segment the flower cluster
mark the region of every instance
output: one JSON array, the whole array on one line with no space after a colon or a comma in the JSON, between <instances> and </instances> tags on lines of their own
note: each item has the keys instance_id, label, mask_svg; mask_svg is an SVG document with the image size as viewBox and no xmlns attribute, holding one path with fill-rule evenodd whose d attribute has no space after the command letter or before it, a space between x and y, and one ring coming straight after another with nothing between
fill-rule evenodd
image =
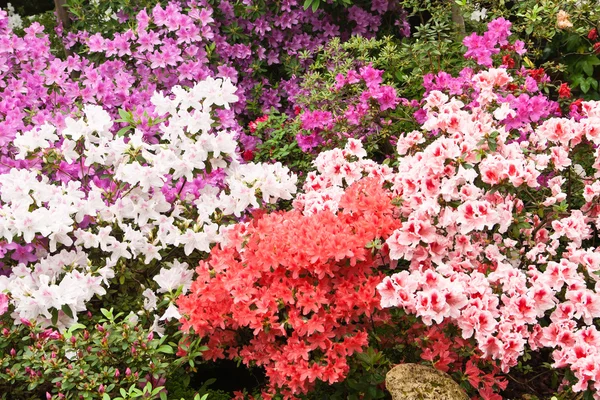
<instances>
[{"instance_id":1,"label":"flower cluster","mask_svg":"<svg viewBox=\"0 0 600 400\"><path fill-rule=\"evenodd\" d=\"M493 63L492 56L499 53L501 49L510 48L518 54L522 55L526 52L523 41L517 40L511 45L507 40L511 33L510 31L511 23L503 18L499 18L488 23L486 32L482 35L474 33L464 38L463 43L467 48L467 52L465 53L465 57L474 59L480 65L491 67Z\"/></svg>"},{"instance_id":2,"label":"flower cluster","mask_svg":"<svg viewBox=\"0 0 600 400\"><path fill-rule=\"evenodd\" d=\"M336 36L348 37L352 34L374 36L382 26L384 14L399 11L399 4L395 1L376 2L370 11L357 6L330 12L305 10L299 1L289 0L276 7L268 3L250 7L242 3L196 1L188 2L170 1L164 8L159 4L150 9L137 10L130 15L121 12L121 21L132 21L136 28L114 33L114 37L107 37L99 32L78 31L67 34L67 45L76 49L78 43L86 47L78 53L97 59L116 59L128 64L127 71L143 82L148 82L150 73L167 89L175 82L182 85L210 76L229 78L239 87L240 102L235 106L238 112L267 112L272 108L281 109L284 100L295 90L295 79L279 81L281 74L275 74L270 80L264 70L285 65L295 65L284 75L288 78L301 73L310 63L310 59L298 57L304 52L312 52ZM257 84L262 90L256 92Z\"/></svg>"},{"instance_id":3,"label":"flower cluster","mask_svg":"<svg viewBox=\"0 0 600 400\"><path fill-rule=\"evenodd\" d=\"M435 75L431 74L424 76L425 96L427 96L433 91L442 92L445 96L457 96L465 103L467 108L475 107L493 102L500 106L494 112L495 118L499 120L509 129L519 129L523 134L516 140L520 141L526 140L529 126L533 123L538 123L549 117L561 115L558 103L549 99L546 95L542 94L542 89L549 87L550 78L546 75L544 69L529 69L521 68L515 75L510 77L510 81L505 85L498 87L494 70L476 75L479 82L474 81L475 72L470 68L464 68L455 78L443 71ZM427 118L427 111L423 107L414 115L420 123L424 123ZM565 89L561 85L558 89L559 94L563 93Z\"/></svg>"},{"instance_id":4,"label":"flower cluster","mask_svg":"<svg viewBox=\"0 0 600 400\"><path fill-rule=\"evenodd\" d=\"M264 367L269 381L270 394L278 390L287 398L307 392L317 379L331 384L342 381L349 370L347 358L367 345L367 333L371 324L370 316L377 323L385 316L373 313L381 307L374 288L383 277L376 269L374 254L367 248L368 244L388 235L397 227L390 195L381 187L380 180L374 177L358 181L346 188L334 209L304 214L298 210L266 214L239 225L231 232L226 244L213 248L209 260L200 263L189 294L179 299L177 304L183 315L183 329L205 338L209 349L203 356L209 359L228 358ZM345 157L353 157L348 150Z\"/></svg>"},{"instance_id":5,"label":"flower cluster","mask_svg":"<svg viewBox=\"0 0 600 400\"><path fill-rule=\"evenodd\" d=\"M386 278L378 287L384 307L398 307L418 316L428 325L451 321L459 327L465 340L474 337L484 357L497 360L504 372L515 366L525 349L553 348L554 367L569 367L577 379L573 391L585 391L596 376L588 367L597 364L598 331L593 323L600 317L600 296L598 292L598 252L588 241L597 222L597 176L598 162L590 163L588 171L575 164L574 157L589 157L597 161L598 133L600 129L600 103L583 101L583 117L578 121L565 118L550 118L527 130L526 141L516 141L500 105L490 100L495 92L504 90L512 79L503 69L490 69L472 77L479 90L478 106L468 110L460 100L433 90L425 100L426 120L423 133L416 131L402 137L398 143L400 154L407 154L399 160L398 172L393 179L393 194L402 197L401 213L402 226L387 239L391 259L408 261L408 269ZM582 207L573 207L579 201L570 188L577 184L582 186Z\"/></svg>"},{"instance_id":6,"label":"flower cluster","mask_svg":"<svg viewBox=\"0 0 600 400\"><path fill-rule=\"evenodd\" d=\"M399 98L394 88L388 85L382 85L382 76L384 71L375 69L370 64L355 70L351 70L345 74L337 74L332 90L346 100L347 109L330 111L326 109L306 110L300 116L301 128L310 134L298 133L296 138L301 149L306 152L325 143L330 147L342 141L352 137L361 140L378 132L386 122L381 113L387 110L393 109L405 99ZM333 132L337 132L336 136Z\"/></svg>"},{"instance_id":7,"label":"flower cluster","mask_svg":"<svg viewBox=\"0 0 600 400\"><path fill-rule=\"evenodd\" d=\"M227 218L241 217L247 208L257 208L281 198L290 199L295 190L295 180L282 165L245 164L242 169L236 153L237 144L231 131L213 129L212 108L218 106L227 107L237 100L236 90L229 80L210 78L193 86L189 91L174 87L176 95L169 99L158 92L151 98L157 113L163 117L159 126L160 140L153 144L144 141L143 133L137 129L132 133L115 135L110 131L114 121L100 106L86 105L80 118L67 117L62 130L46 124L18 134L14 142L17 159L31 160L29 168L13 168L0 176L1 195L0 228L5 265L14 265L9 276L0 277L0 292L8 294L14 322L35 321L43 326L68 327L77 321L77 313L86 309L85 303L95 295L102 295L117 269L128 263L153 264L156 260L166 264L178 249L187 257L196 251L209 253L211 244L220 241ZM161 292L176 290L180 286L187 287L191 275L182 266L174 266L155 277ZM149 299L145 308L151 309L153 292L149 289L143 294ZM174 306L161 319L179 317ZM212 183L211 175L219 175L218 184ZM175 186L183 178L186 185Z\"/></svg>"}]
</instances>

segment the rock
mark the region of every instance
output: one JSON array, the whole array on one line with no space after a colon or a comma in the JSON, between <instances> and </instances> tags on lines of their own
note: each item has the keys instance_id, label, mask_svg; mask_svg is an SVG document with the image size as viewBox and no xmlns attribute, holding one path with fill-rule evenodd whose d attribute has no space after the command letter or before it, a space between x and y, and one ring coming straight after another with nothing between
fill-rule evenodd
<instances>
[{"instance_id":1,"label":"rock","mask_svg":"<svg viewBox=\"0 0 600 400\"><path fill-rule=\"evenodd\" d=\"M391 393L393 400L468 400L469 398L463 390L449 375L434 368L418 364L400 364L388 372L386 376L386 388Z\"/></svg>"}]
</instances>

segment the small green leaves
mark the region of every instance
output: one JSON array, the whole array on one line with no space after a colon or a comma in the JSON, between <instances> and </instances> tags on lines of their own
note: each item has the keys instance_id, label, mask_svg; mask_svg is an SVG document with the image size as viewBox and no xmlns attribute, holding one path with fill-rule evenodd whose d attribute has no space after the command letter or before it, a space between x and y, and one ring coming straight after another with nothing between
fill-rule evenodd
<instances>
[{"instance_id":1,"label":"small green leaves","mask_svg":"<svg viewBox=\"0 0 600 400\"><path fill-rule=\"evenodd\" d=\"M113 314L113 310L112 307L110 311L106 309L102 308L101 307L101 312L109 321L113 321L114 317Z\"/></svg>"},{"instance_id":2,"label":"small green leaves","mask_svg":"<svg viewBox=\"0 0 600 400\"><path fill-rule=\"evenodd\" d=\"M161 345L157 350L162 353L169 354L174 354L174 351L172 347L168 345Z\"/></svg>"},{"instance_id":3,"label":"small green leaves","mask_svg":"<svg viewBox=\"0 0 600 400\"><path fill-rule=\"evenodd\" d=\"M61 308L62 311L70 318L74 318L74 315L72 310L70 306L66 304L63 304Z\"/></svg>"},{"instance_id":4,"label":"small green leaves","mask_svg":"<svg viewBox=\"0 0 600 400\"><path fill-rule=\"evenodd\" d=\"M121 118L121 119L116 120L116 122L122 122L127 123L134 124L133 116L132 113L122 109L118 109L120 110L118 111Z\"/></svg>"}]
</instances>

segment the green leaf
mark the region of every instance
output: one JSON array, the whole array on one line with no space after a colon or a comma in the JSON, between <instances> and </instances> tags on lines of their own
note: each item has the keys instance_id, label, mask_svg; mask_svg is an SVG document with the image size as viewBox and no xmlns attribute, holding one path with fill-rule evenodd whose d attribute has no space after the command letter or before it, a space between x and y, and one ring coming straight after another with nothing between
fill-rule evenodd
<instances>
[{"instance_id":1,"label":"green leaf","mask_svg":"<svg viewBox=\"0 0 600 400\"><path fill-rule=\"evenodd\" d=\"M320 0L314 0L312 3L312 11L315 12L316 12L320 4Z\"/></svg>"},{"instance_id":2,"label":"green leaf","mask_svg":"<svg viewBox=\"0 0 600 400\"><path fill-rule=\"evenodd\" d=\"M110 400L110 395L106 393L104 393L102 399L105 400Z\"/></svg>"},{"instance_id":3,"label":"green leaf","mask_svg":"<svg viewBox=\"0 0 600 400\"><path fill-rule=\"evenodd\" d=\"M86 326L80 323L74 323L76 324L72 325L71 326L68 330L68 332L72 334L74 332L79 329L85 329L86 327Z\"/></svg>"},{"instance_id":4,"label":"green leaf","mask_svg":"<svg viewBox=\"0 0 600 400\"><path fill-rule=\"evenodd\" d=\"M174 354L174 351L172 347L168 345L163 345L158 348L157 351L160 352L167 354Z\"/></svg>"},{"instance_id":5,"label":"green leaf","mask_svg":"<svg viewBox=\"0 0 600 400\"><path fill-rule=\"evenodd\" d=\"M304 10L307 10L310 6L312 2L312 0L305 0L303 7L304 7Z\"/></svg>"},{"instance_id":6,"label":"green leaf","mask_svg":"<svg viewBox=\"0 0 600 400\"><path fill-rule=\"evenodd\" d=\"M126 122L133 122L132 116L131 113L127 112L126 110L120 109L118 111L121 118L123 120Z\"/></svg>"},{"instance_id":7,"label":"green leaf","mask_svg":"<svg viewBox=\"0 0 600 400\"><path fill-rule=\"evenodd\" d=\"M74 317L73 312L70 306L66 304L63 304L61 308L61 309L69 318L73 319Z\"/></svg>"},{"instance_id":8,"label":"green leaf","mask_svg":"<svg viewBox=\"0 0 600 400\"><path fill-rule=\"evenodd\" d=\"M587 93L589 91L590 85L589 81L586 79L587 80L582 80L580 83L580 88L583 93Z\"/></svg>"},{"instance_id":9,"label":"green leaf","mask_svg":"<svg viewBox=\"0 0 600 400\"><path fill-rule=\"evenodd\" d=\"M153 397L159 394L164 388L164 386L159 386L152 389L151 396Z\"/></svg>"},{"instance_id":10,"label":"green leaf","mask_svg":"<svg viewBox=\"0 0 600 400\"><path fill-rule=\"evenodd\" d=\"M113 318L112 308L110 311L103 308L101 308L101 312L107 319L112 320Z\"/></svg>"},{"instance_id":11,"label":"green leaf","mask_svg":"<svg viewBox=\"0 0 600 400\"><path fill-rule=\"evenodd\" d=\"M52 316L52 317L51 321L54 326L56 326L58 321L58 310L54 308L53 308L51 312Z\"/></svg>"},{"instance_id":12,"label":"green leaf","mask_svg":"<svg viewBox=\"0 0 600 400\"><path fill-rule=\"evenodd\" d=\"M129 131L131 128L131 126L126 126L118 131L117 134L118 137L123 137L127 131Z\"/></svg>"}]
</instances>

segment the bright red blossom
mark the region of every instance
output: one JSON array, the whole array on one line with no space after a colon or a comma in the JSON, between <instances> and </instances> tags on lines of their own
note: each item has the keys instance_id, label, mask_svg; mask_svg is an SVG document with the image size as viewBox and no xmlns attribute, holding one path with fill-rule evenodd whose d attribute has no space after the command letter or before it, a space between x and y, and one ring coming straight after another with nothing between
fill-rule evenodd
<instances>
[{"instance_id":1,"label":"bright red blossom","mask_svg":"<svg viewBox=\"0 0 600 400\"><path fill-rule=\"evenodd\" d=\"M279 388L286 397L307 392L317 379L331 384L343 380L349 370L347 358L367 346L371 319L364 319L381 310L380 301L375 288L384 276L376 270L372 251L365 246L377 238L387 238L400 224L395 218L390 195L373 179L364 179L349 187L340 202L338 212L324 211L308 216L296 211L265 214L256 218L247 225L241 224L231 233L229 246L213 248L209 259L197 267L198 278L191 287L191 293L178 301L179 310L187 316L182 320L184 330L193 329L196 334L206 337L209 350L203 354L206 359L239 358L247 365L254 363L265 368L271 392ZM243 340L246 331L252 339Z\"/></svg>"},{"instance_id":2,"label":"bright red blossom","mask_svg":"<svg viewBox=\"0 0 600 400\"><path fill-rule=\"evenodd\" d=\"M561 98L570 98L571 96L571 92L569 87L567 83L562 83L559 88L558 91L560 99Z\"/></svg>"}]
</instances>

